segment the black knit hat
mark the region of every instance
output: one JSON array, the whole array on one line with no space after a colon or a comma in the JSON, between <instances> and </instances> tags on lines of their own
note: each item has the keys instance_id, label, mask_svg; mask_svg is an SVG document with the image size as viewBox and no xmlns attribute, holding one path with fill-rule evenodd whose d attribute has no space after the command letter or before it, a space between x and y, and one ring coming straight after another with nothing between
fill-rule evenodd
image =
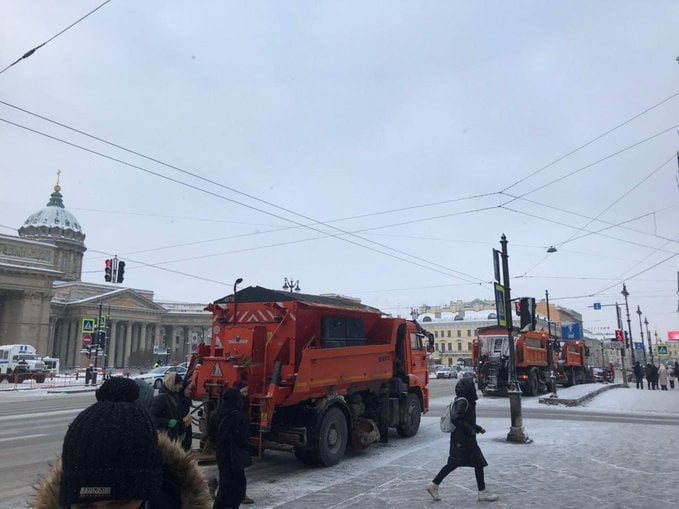
<instances>
[{"instance_id":1,"label":"black knit hat","mask_svg":"<svg viewBox=\"0 0 679 509\"><path fill-rule=\"evenodd\" d=\"M105 381L96 392L97 402L80 413L70 425L64 439L62 455L63 471L60 488L60 504L64 505L99 500L146 500L159 491L162 481L162 461L158 447L157 432L148 410L137 402L139 391L137 384L131 379L115 377Z\"/></svg>"}]
</instances>

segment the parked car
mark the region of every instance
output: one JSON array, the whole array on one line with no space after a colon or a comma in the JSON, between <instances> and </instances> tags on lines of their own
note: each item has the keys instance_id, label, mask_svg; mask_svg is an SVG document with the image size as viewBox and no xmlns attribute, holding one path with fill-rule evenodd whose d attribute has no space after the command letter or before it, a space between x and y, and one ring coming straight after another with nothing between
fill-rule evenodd
<instances>
[{"instance_id":1,"label":"parked car","mask_svg":"<svg viewBox=\"0 0 679 509\"><path fill-rule=\"evenodd\" d=\"M437 379L442 378L452 378L457 377L457 374L453 368L449 367L444 367L438 369L435 374Z\"/></svg>"},{"instance_id":2,"label":"parked car","mask_svg":"<svg viewBox=\"0 0 679 509\"><path fill-rule=\"evenodd\" d=\"M159 389L162 385L164 377L168 374L173 372L183 376L185 375L187 371L186 367L180 366L160 366L149 371L149 372L131 377L136 380L142 380L156 389Z\"/></svg>"},{"instance_id":3,"label":"parked car","mask_svg":"<svg viewBox=\"0 0 679 509\"><path fill-rule=\"evenodd\" d=\"M457 376L461 378L466 376L473 377L474 375L474 371L472 367L461 367Z\"/></svg>"}]
</instances>

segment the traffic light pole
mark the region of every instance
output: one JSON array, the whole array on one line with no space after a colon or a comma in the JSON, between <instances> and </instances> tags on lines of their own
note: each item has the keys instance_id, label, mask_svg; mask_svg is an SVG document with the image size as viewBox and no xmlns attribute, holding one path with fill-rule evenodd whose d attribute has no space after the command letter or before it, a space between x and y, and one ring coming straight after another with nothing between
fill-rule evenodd
<instances>
[{"instance_id":1,"label":"traffic light pole","mask_svg":"<svg viewBox=\"0 0 679 509\"><path fill-rule=\"evenodd\" d=\"M509 356L508 379L508 394L510 405L511 426L507 438L508 441L520 443L528 443L528 438L523 428L522 419L521 394L516 375L516 370L515 347L513 336L513 327L511 306L510 283L508 264L507 238L504 234L501 237L501 258L503 277L503 283L505 290L505 298L504 307L506 311L506 319L508 339Z\"/></svg>"}]
</instances>

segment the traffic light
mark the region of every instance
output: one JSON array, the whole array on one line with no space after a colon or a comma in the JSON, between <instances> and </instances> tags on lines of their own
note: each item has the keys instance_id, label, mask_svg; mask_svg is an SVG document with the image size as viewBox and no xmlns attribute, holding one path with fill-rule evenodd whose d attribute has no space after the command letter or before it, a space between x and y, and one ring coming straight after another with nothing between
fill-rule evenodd
<instances>
[{"instance_id":1,"label":"traffic light","mask_svg":"<svg viewBox=\"0 0 679 509\"><path fill-rule=\"evenodd\" d=\"M119 261L118 263L117 274L117 278L116 282L118 283L122 283L124 278L125 262L123 261Z\"/></svg>"},{"instance_id":2,"label":"traffic light","mask_svg":"<svg viewBox=\"0 0 679 509\"><path fill-rule=\"evenodd\" d=\"M520 319L520 330L525 331L529 330L534 331L536 327L535 298L523 297L518 301L518 312Z\"/></svg>"},{"instance_id":3,"label":"traffic light","mask_svg":"<svg viewBox=\"0 0 679 509\"><path fill-rule=\"evenodd\" d=\"M615 337L614 341L621 342L625 341L624 340L623 331L619 329L616 329L615 332Z\"/></svg>"},{"instance_id":4,"label":"traffic light","mask_svg":"<svg viewBox=\"0 0 679 509\"><path fill-rule=\"evenodd\" d=\"M111 282L112 280L112 267L113 263L112 259L106 259L105 262L105 281L107 282Z\"/></svg>"}]
</instances>

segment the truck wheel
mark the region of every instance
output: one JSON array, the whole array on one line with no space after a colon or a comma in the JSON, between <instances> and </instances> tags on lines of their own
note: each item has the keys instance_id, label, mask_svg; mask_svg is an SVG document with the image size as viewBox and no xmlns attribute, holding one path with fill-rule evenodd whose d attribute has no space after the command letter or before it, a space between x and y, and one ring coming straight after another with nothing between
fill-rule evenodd
<instances>
[{"instance_id":1,"label":"truck wheel","mask_svg":"<svg viewBox=\"0 0 679 509\"><path fill-rule=\"evenodd\" d=\"M324 466L331 466L337 464L344 455L348 441L348 429L346 419L342 411L336 407L331 407L324 415L320 424L318 434L317 448L319 463Z\"/></svg>"},{"instance_id":2,"label":"truck wheel","mask_svg":"<svg viewBox=\"0 0 679 509\"><path fill-rule=\"evenodd\" d=\"M538 387L539 389L537 369L533 368L529 373L529 377L527 382L525 386L525 393L530 396L534 396L538 394Z\"/></svg>"},{"instance_id":3,"label":"truck wheel","mask_svg":"<svg viewBox=\"0 0 679 509\"><path fill-rule=\"evenodd\" d=\"M398 434L402 437L410 437L415 436L419 428L421 417L421 408L419 399L414 393L409 393L406 400L406 411L405 420L399 423L396 428Z\"/></svg>"},{"instance_id":4,"label":"truck wheel","mask_svg":"<svg viewBox=\"0 0 679 509\"><path fill-rule=\"evenodd\" d=\"M45 379L45 375L38 375L34 377L36 378L35 379L36 383L44 383Z\"/></svg>"}]
</instances>

